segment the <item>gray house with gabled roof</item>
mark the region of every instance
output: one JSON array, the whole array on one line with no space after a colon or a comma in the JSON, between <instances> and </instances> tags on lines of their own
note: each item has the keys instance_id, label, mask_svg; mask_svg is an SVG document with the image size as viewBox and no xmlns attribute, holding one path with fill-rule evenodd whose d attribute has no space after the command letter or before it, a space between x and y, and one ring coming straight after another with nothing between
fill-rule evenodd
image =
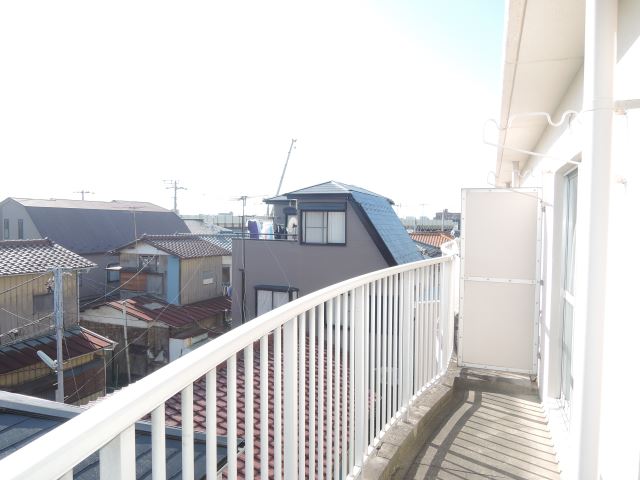
<instances>
[{"instance_id":1,"label":"gray house with gabled roof","mask_svg":"<svg viewBox=\"0 0 640 480\"><path fill-rule=\"evenodd\" d=\"M110 202L60 199L33 199L9 197L0 203L0 222L3 240L49 238L65 248L86 258L97 265L92 271L81 276L79 297L83 303L89 299L101 297L119 285L118 271L105 272L106 267L118 264L118 257L109 252L145 234L162 234L189 233L189 229L181 218L173 212L147 202L126 201L116 200Z\"/></svg>"},{"instance_id":2,"label":"gray house with gabled roof","mask_svg":"<svg viewBox=\"0 0 640 480\"><path fill-rule=\"evenodd\" d=\"M330 181L264 200L273 208L273 234L249 232L244 238L233 239L233 296L232 317L235 326L305 294L352 277L387 267L421 260L422 256L404 228L392 207L393 201L385 197L358 187L334 181Z\"/></svg>"}]
</instances>

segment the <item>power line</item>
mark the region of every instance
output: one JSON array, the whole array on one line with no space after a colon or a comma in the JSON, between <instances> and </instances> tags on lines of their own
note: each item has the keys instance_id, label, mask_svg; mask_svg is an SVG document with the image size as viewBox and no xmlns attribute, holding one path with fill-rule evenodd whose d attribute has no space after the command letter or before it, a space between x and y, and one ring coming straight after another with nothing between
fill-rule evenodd
<instances>
[{"instance_id":1,"label":"power line","mask_svg":"<svg viewBox=\"0 0 640 480\"><path fill-rule=\"evenodd\" d=\"M0 295L2 295L20 287L27 284L32 282L46 275L50 275L51 272L46 272L39 275L24 282L9 288L1 292L0 291Z\"/></svg>"}]
</instances>

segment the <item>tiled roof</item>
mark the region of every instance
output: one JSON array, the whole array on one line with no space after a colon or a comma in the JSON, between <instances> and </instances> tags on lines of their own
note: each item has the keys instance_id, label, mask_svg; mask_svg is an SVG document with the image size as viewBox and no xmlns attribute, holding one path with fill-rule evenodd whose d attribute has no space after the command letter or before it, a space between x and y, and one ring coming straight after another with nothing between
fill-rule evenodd
<instances>
[{"instance_id":1,"label":"tiled roof","mask_svg":"<svg viewBox=\"0 0 640 480\"><path fill-rule=\"evenodd\" d=\"M226 234L201 235L200 235L202 239L212 243L230 252L232 251L232 242L233 238L238 236L230 233Z\"/></svg>"},{"instance_id":2,"label":"tiled roof","mask_svg":"<svg viewBox=\"0 0 640 480\"><path fill-rule=\"evenodd\" d=\"M24 340L0 347L0 374L2 374L42 362L36 353L39 349L52 358L56 358L56 335L51 334ZM64 361L115 345L112 341L80 326L77 326L64 331L63 341L63 357Z\"/></svg>"},{"instance_id":3,"label":"tiled roof","mask_svg":"<svg viewBox=\"0 0 640 480\"><path fill-rule=\"evenodd\" d=\"M37 240L16 240L0 241L0 275L15 275L41 273L48 271L55 267L59 267L67 269L79 269L94 268L95 264L80 256L47 239L39 239Z\"/></svg>"},{"instance_id":4,"label":"tiled roof","mask_svg":"<svg viewBox=\"0 0 640 480\"><path fill-rule=\"evenodd\" d=\"M417 232L411 233L409 234L412 239L421 243L437 247L440 247L442 244L452 240L454 238L447 233L440 231L436 232L427 232L423 233Z\"/></svg>"},{"instance_id":5,"label":"tiled roof","mask_svg":"<svg viewBox=\"0 0 640 480\"><path fill-rule=\"evenodd\" d=\"M200 235L144 235L137 240L115 250L118 251L127 248L136 243L144 242L160 250L183 259L231 255L231 251L209 241L204 240Z\"/></svg>"},{"instance_id":6,"label":"tiled roof","mask_svg":"<svg viewBox=\"0 0 640 480\"><path fill-rule=\"evenodd\" d=\"M121 312L123 311L123 301L126 305L127 314L141 320L148 322L158 321L167 325L178 328L190 325L199 321L210 318L217 314L231 310L231 298L223 296L187 305L174 305L150 296L140 296L129 299L108 302L107 305Z\"/></svg>"},{"instance_id":7,"label":"tiled roof","mask_svg":"<svg viewBox=\"0 0 640 480\"><path fill-rule=\"evenodd\" d=\"M254 346L253 381L254 402L253 411L254 445L255 450L254 463L255 478L260 478L261 455L260 450L260 349L257 342ZM272 338L270 336L268 354L268 402L269 420L268 424L269 446L269 473L268 478L274 478L273 462L274 454L274 423L273 419L274 403L274 362ZM227 419L227 371L226 364L218 367L216 377L217 435L226 435L228 426ZM243 354L238 354L236 361L236 390L237 434L240 439L245 437L245 384L246 372ZM206 383L204 377L197 380L194 384L194 428L198 431L206 432ZM165 406L166 418L166 424L177 427L181 427L181 395L177 394L166 402ZM244 453L238 456L238 478L245 478ZM307 437L309 436L309 403L305 402L306 408L305 419L305 429ZM306 368L306 394L308 397L310 383L309 370ZM309 365L309 341L307 336L305 365ZM318 381L319 377L316 368L316 398L320 394ZM342 382L333 378L333 393ZM325 399L324 405L327 409L326 389L322 393ZM307 462L307 473L306 478L312 478L316 475L309 475ZM318 351L316 347L316 363L318 360ZM326 350L324 364L327 365ZM333 373L334 369L334 363L331 367ZM305 459L308 463L308 454ZM347 402L349 396L347 391ZM325 419L327 414L325 409Z\"/></svg>"}]
</instances>

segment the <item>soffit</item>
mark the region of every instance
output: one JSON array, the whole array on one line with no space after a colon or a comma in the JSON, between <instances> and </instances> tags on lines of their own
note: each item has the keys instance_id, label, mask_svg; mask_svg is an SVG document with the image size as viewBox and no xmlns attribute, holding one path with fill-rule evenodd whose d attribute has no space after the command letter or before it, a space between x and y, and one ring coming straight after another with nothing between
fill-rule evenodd
<instances>
[{"instance_id":1,"label":"soffit","mask_svg":"<svg viewBox=\"0 0 640 480\"><path fill-rule=\"evenodd\" d=\"M548 123L543 117L520 117L513 121L511 127L507 128L509 118L525 113L536 112L549 112L556 121L555 109L583 64L584 44L584 0L510 0L509 5L506 39L499 143L507 148L498 150L496 172L499 185L510 180L513 162L518 160L521 168L528 159L527 154L514 151L509 148L533 151Z\"/></svg>"}]
</instances>

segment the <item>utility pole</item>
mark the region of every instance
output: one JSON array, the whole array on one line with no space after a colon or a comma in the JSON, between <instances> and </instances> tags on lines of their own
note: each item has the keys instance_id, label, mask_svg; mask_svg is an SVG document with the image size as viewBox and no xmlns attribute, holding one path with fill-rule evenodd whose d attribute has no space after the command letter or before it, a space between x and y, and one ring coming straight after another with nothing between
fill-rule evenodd
<instances>
[{"instance_id":1,"label":"utility pole","mask_svg":"<svg viewBox=\"0 0 640 480\"><path fill-rule=\"evenodd\" d=\"M64 378L62 345L63 335L63 294L62 267L53 267L54 283L54 312L56 336L57 358L56 362L57 380L56 401L64 404Z\"/></svg>"},{"instance_id":2,"label":"utility pole","mask_svg":"<svg viewBox=\"0 0 640 480\"><path fill-rule=\"evenodd\" d=\"M85 201L85 194L94 194L94 192L87 191L83 190L74 192L75 193L80 193L81 195L81 200Z\"/></svg>"},{"instance_id":3,"label":"utility pole","mask_svg":"<svg viewBox=\"0 0 640 480\"><path fill-rule=\"evenodd\" d=\"M246 301L245 292L246 288L245 281L245 265L246 261L245 246L245 209L247 197L246 195L239 198L242 200L242 264L241 285L242 289L241 294L241 323L244 324L246 320Z\"/></svg>"},{"instance_id":4,"label":"utility pole","mask_svg":"<svg viewBox=\"0 0 640 480\"><path fill-rule=\"evenodd\" d=\"M187 190L187 188L179 186L178 184L178 180L165 180L165 183L167 183L170 185L164 188L169 189L173 189L174 193L173 194L174 206L173 210L177 215L178 213L177 202L177 191L180 190Z\"/></svg>"},{"instance_id":5,"label":"utility pole","mask_svg":"<svg viewBox=\"0 0 640 480\"><path fill-rule=\"evenodd\" d=\"M128 334L127 329L128 331L127 313L126 300L122 300L123 312L123 319L124 337L124 341L125 345L124 345L127 368L128 382L131 385L130 361L128 346Z\"/></svg>"}]
</instances>

